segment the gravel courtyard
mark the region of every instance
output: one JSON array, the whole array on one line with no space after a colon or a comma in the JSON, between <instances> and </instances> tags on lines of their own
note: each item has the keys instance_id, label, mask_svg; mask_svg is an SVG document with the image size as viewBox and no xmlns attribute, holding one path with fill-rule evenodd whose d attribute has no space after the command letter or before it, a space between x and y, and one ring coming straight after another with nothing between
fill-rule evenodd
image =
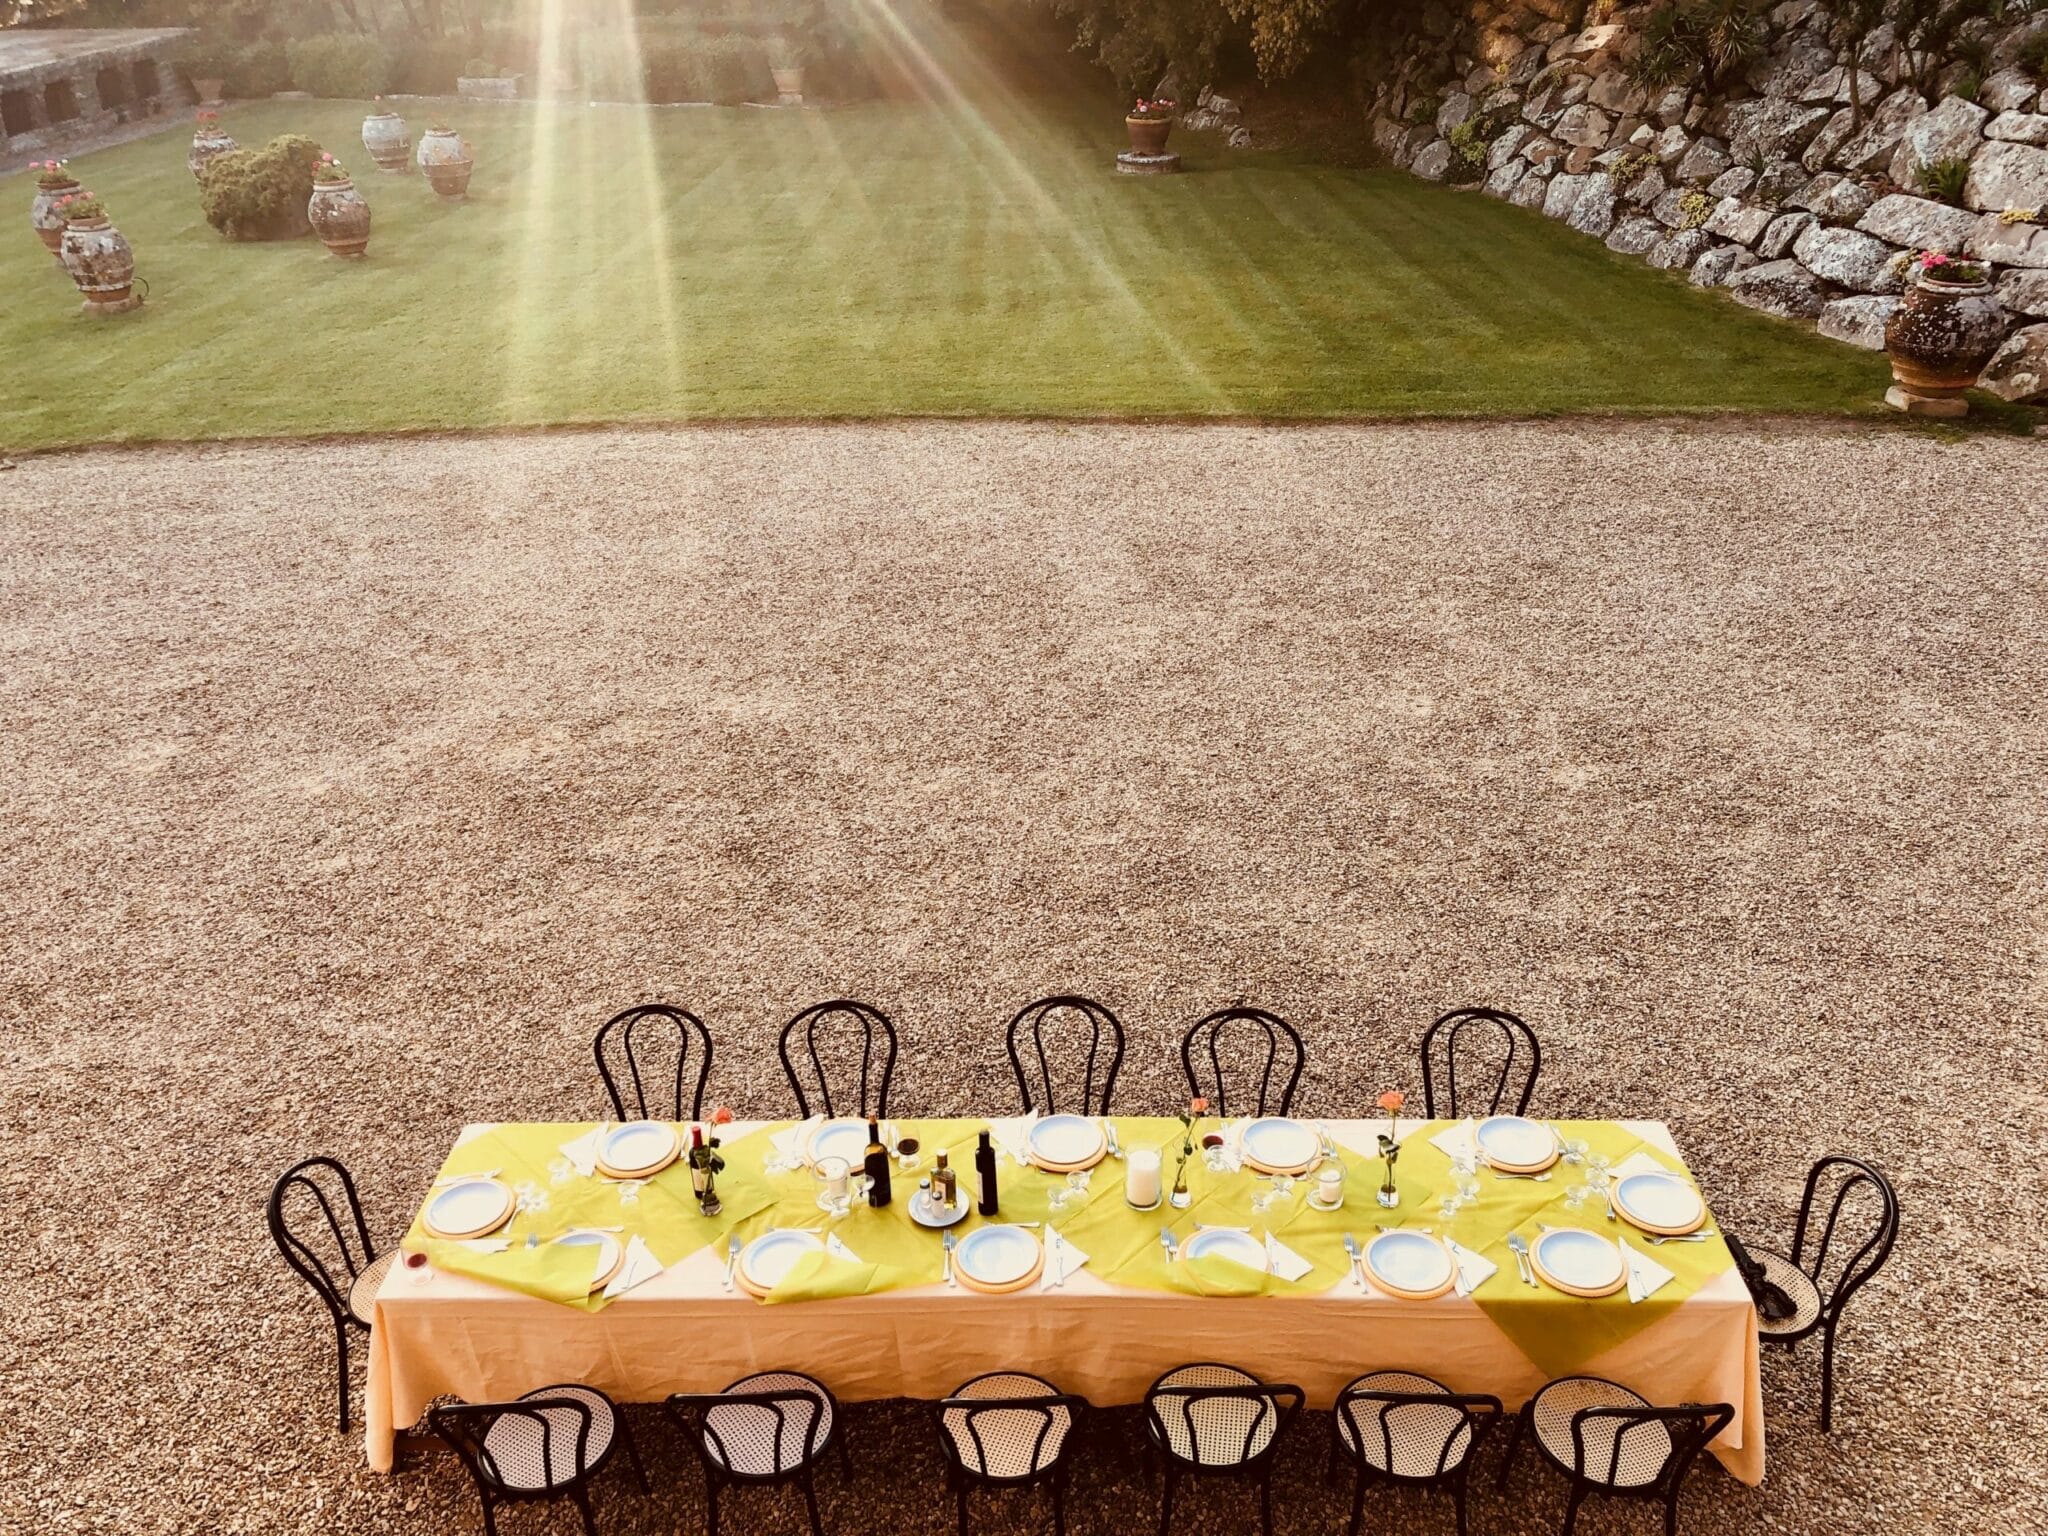
<instances>
[{"instance_id":1,"label":"gravel courtyard","mask_svg":"<svg viewBox=\"0 0 2048 1536\"><path fill-rule=\"evenodd\" d=\"M1668 1118L1731 1228L1783 1243L1803 1170L1824 1149L1869 1153L1896 1177L1906 1226L1895 1261L1849 1313L1835 1435L1814 1428L1817 1350L1766 1356L1771 1469L1755 1491L1705 1467L1687 1494L1690 1534L2041 1530L2043 1130L2041 905L2048 640L2041 446L1857 427L1573 424L1298 428L902 424L240 446L36 457L0 477L0 1029L0 1253L0 1532L475 1532L475 1494L450 1459L383 1479L334 1428L328 1326L262 1230L269 1181L296 1156L328 1150L356 1169L379 1241L392 1241L465 1119L582 1117L600 1105L588 1037L617 1006L656 997L693 1005L721 1040L712 1094L748 1114L784 1109L772 1033L800 1005L842 992L881 1005L904 1033L898 1107L954 1113L1008 1092L998 1028L1023 1000L1067 988L1107 999L1134 1032L1120 1102L1163 1109L1179 1093L1168 1044L1201 1011L1245 998L1288 1015L1310 1041L1305 1106L1350 1115L1413 1069L1420 1029L1460 1001L1515 1007L1544 1037L1543 1112ZM851 1410L859 1483L821 1478L827 1527L850 1536L943 1536L952 1518L920 1411L886 1403ZM695 1463L646 1415L656 1498L608 1472L596 1495L605 1532L701 1531ZM1339 1529L1349 1493L1322 1485L1320 1417L1296 1434L1275 1499L1285 1536ZM1074 1530L1147 1530L1157 1503L1098 1450L1082 1459ZM1555 1531L1563 1496L1529 1461L1500 1496L1485 1455L1475 1531ZM1238 1533L1254 1518L1246 1491L1219 1483L1183 1504L1176 1533ZM798 1531L802 1506L755 1492L728 1505L729 1530ZM1043 1530L1042 1502L976 1496L977 1530ZM1581 1529L1651 1531L1652 1509L1599 1504ZM1449 1532L1448 1501L1405 1497L1402 1529ZM505 1532L573 1529L566 1511L509 1513Z\"/></svg>"}]
</instances>

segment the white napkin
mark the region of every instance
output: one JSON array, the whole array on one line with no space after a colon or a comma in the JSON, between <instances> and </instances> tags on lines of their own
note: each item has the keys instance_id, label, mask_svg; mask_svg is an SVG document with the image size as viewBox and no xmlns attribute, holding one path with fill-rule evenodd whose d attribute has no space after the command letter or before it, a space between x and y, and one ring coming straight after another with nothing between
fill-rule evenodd
<instances>
[{"instance_id":1,"label":"white napkin","mask_svg":"<svg viewBox=\"0 0 2048 1536\"><path fill-rule=\"evenodd\" d=\"M1313 1269L1314 1265L1283 1244L1269 1231L1265 1243L1270 1271L1281 1279L1291 1282L1299 1280Z\"/></svg>"},{"instance_id":2,"label":"white napkin","mask_svg":"<svg viewBox=\"0 0 2048 1536\"><path fill-rule=\"evenodd\" d=\"M498 1178L500 1170L494 1169L445 1176L435 1179L433 1187L436 1191L464 1183Z\"/></svg>"},{"instance_id":3,"label":"white napkin","mask_svg":"<svg viewBox=\"0 0 2048 1536\"><path fill-rule=\"evenodd\" d=\"M1430 1137L1429 1143L1453 1158L1463 1154L1469 1154L1477 1158L1476 1123L1472 1118L1468 1117Z\"/></svg>"},{"instance_id":4,"label":"white napkin","mask_svg":"<svg viewBox=\"0 0 2048 1536\"><path fill-rule=\"evenodd\" d=\"M510 1245L510 1240L506 1238L480 1238L482 1239L455 1240L454 1245L482 1254L494 1254L506 1251Z\"/></svg>"},{"instance_id":5,"label":"white napkin","mask_svg":"<svg viewBox=\"0 0 2048 1536\"><path fill-rule=\"evenodd\" d=\"M459 1133L454 1144L458 1147L498 1128L497 1123L466 1124Z\"/></svg>"},{"instance_id":6,"label":"white napkin","mask_svg":"<svg viewBox=\"0 0 2048 1536\"><path fill-rule=\"evenodd\" d=\"M625 1258L618 1274L605 1288L604 1294L608 1300L618 1297L662 1273L663 1267L638 1234L634 1234L629 1241Z\"/></svg>"},{"instance_id":7,"label":"white napkin","mask_svg":"<svg viewBox=\"0 0 2048 1536\"><path fill-rule=\"evenodd\" d=\"M990 1121L991 1137L997 1145L1020 1166L1029 1166L1029 1134L1039 1115L1034 1111L1026 1115Z\"/></svg>"},{"instance_id":8,"label":"white napkin","mask_svg":"<svg viewBox=\"0 0 2048 1536\"><path fill-rule=\"evenodd\" d=\"M1624 1255L1628 1273L1628 1285L1632 1300L1640 1300L1649 1297L1674 1278L1673 1273L1624 1239L1617 1239Z\"/></svg>"},{"instance_id":9,"label":"white napkin","mask_svg":"<svg viewBox=\"0 0 2048 1536\"><path fill-rule=\"evenodd\" d=\"M823 1115L815 1115L771 1136L771 1144L779 1155L786 1157L800 1155L809 1138L824 1121Z\"/></svg>"},{"instance_id":10,"label":"white napkin","mask_svg":"<svg viewBox=\"0 0 2048 1536\"><path fill-rule=\"evenodd\" d=\"M1499 1269L1496 1264L1481 1254L1466 1248L1452 1240L1446 1239L1446 1245L1458 1266L1460 1279L1465 1290L1469 1292L1483 1284Z\"/></svg>"},{"instance_id":11,"label":"white napkin","mask_svg":"<svg viewBox=\"0 0 2048 1536\"><path fill-rule=\"evenodd\" d=\"M1055 1230L1046 1229L1046 1261L1040 1284L1041 1292L1059 1285L1089 1262L1089 1255L1077 1247Z\"/></svg>"},{"instance_id":12,"label":"white napkin","mask_svg":"<svg viewBox=\"0 0 2048 1536\"><path fill-rule=\"evenodd\" d=\"M1672 1170L1644 1149L1639 1149L1610 1170L1610 1178L1617 1180L1642 1174L1672 1174Z\"/></svg>"},{"instance_id":13,"label":"white napkin","mask_svg":"<svg viewBox=\"0 0 2048 1536\"><path fill-rule=\"evenodd\" d=\"M836 1233L828 1233L824 1246L827 1254L850 1263L859 1264L863 1262L839 1237Z\"/></svg>"},{"instance_id":14,"label":"white napkin","mask_svg":"<svg viewBox=\"0 0 2048 1536\"><path fill-rule=\"evenodd\" d=\"M562 1154L575 1168L578 1173L586 1178L594 1176L596 1169L596 1160L602 1144L605 1128L601 1123L583 1135L561 1145L559 1149Z\"/></svg>"}]
</instances>

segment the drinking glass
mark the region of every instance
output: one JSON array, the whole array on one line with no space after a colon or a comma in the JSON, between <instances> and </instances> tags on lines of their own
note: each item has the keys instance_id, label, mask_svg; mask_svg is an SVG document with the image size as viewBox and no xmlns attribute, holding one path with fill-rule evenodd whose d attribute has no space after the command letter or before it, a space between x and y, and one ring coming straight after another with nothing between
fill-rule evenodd
<instances>
[{"instance_id":1,"label":"drinking glass","mask_svg":"<svg viewBox=\"0 0 2048 1536\"><path fill-rule=\"evenodd\" d=\"M1048 1199L1049 1214L1064 1215L1070 1207L1077 1207L1085 1204L1090 1178L1088 1169L1067 1173L1062 1184L1054 1189Z\"/></svg>"},{"instance_id":2,"label":"drinking glass","mask_svg":"<svg viewBox=\"0 0 2048 1536\"><path fill-rule=\"evenodd\" d=\"M819 1159L811 1172L817 1188L816 1203L820 1209L836 1219L847 1214L853 1198L853 1180L847 1159L830 1155Z\"/></svg>"},{"instance_id":3,"label":"drinking glass","mask_svg":"<svg viewBox=\"0 0 2048 1536\"><path fill-rule=\"evenodd\" d=\"M1587 1162L1589 1151L1589 1143L1582 1138L1571 1138L1563 1141L1563 1160L1569 1165L1577 1167Z\"/></svg>"},{"instance_id":4,"label":"drinking glass","mask_svg":"<svg viewBox=\"0 0 2048 1536\"><path fill-rule=\"evenodd\" d=\"M1569 1210L1576 1212L1582 1209L1588 1199L1598 1193L1596 1186L1589 1179L1583 1178L1565 1190L1564 1203Z\"/></svg>"},{"instance_id":5,"label":"drinking glass","mask_svg":"<svg viewBox=\"0 0 2048 1536\"><path fill-rule=\"evenodd\" d=\"M1448 1224L1463 1208L1464 1202L1459 1195L1457 1187L1454 1183L1441 1194L1439 1204L1441 1218Z\"/></svg>"},{"instance_id":6,"label":"drinking glass","mask_svg":"<svg viewBox=\"0 0 2048 1536\"><path fill-rule=\"evenodd\" d=\"M1232 1170L1227 1142L1219 1133L1208 1133L1201 1140L1201 1151L1206 1166L1211 1173L1221 1173Z\"/></svg>"},{"instance_id":7,"label":"drinking glass","mask_svg":"<svg viewBox=\"0 0 2048 1536\"><path fill-rule=\"evenodd\" d=\"M622 1208L637 1205L641 1188L645 1181L639 1180L619 1181L617 1186L619 1201Z\"/></svg>"},{"instance_id":8,"label":"drinking glass","mask_svg":"<svg viewBox=\"0 0 2048 1536\"><path fill-rule=\"evenodd\" d=\"M565 1184L575 1173L574 1165L564 1156L558 1155L549 1161L547 1168L551 1186L558 1188Z\"/></svg>"},{"instance_id":9,"label":"drinking glass","mask_svg":"<svg viewBox=\"0 0 2048 1536\"><path fill-rule=\"evenodd\" d=\"M917 1137L904 1136L897 1141L895 1147L896 1164L899 1171L907 1174L915 1172L920 1165L921 1145Z\"/></svg>"},{"instance_id":10,"label":"drinking glass","mask_svg":"<svg viewBox=\"0 0 2048 1536\"><path fill-rule=\"evenodd\" d=\"M1263 1214L1282 1209L1291 1201L1296 1180L1291 1174L1260 1175L1257 1181L1261 1187L1254 1195L1251 1204L1255 1213Z\"/></svg>"}]
</instances>

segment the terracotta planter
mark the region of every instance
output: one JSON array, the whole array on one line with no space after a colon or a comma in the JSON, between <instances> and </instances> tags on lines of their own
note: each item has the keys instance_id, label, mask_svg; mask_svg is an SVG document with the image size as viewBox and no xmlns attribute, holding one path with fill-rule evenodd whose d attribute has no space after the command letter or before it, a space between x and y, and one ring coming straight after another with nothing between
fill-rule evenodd
<instances>
[{"instance_id":1,"label":"terracotta planter","mask_svg":"<svg viewBox=\"0 0 2048 1536\"><path fill-rule=\"evenodd\" d=\"M195 131L187 159L188 168L198 181L206 163L218 156L239 149L238 141L217 128L202 128Z\"/></svg>"},{"instance_id":2,"label":"terracotta planter","mask_svg":"<svg viewBox=\"0 0 2048 1536\"><path fill-rule=\"evenodd\" d=\"M75 179L68 179L55 186L47 187L39 186L31 204L30 216L32 225L45 246L61 264L61 243L66 221L55 210L55 203L78 190L80 185Z\"/></svg>"},{"instance_id":3,"label":"terracotta planter","mask_svg":"<svg viewBox=\"0 0 2048 1536\"><path fill-rule=\"evenodd\" d=\"M105 216L68 223L62 236L61 253L65 268L89 304L109 308L125 304L130 299L134 273L134 258L129 243Z\"/></svg>"},{"instance_id":4,"label":"terracotta planter","mask_svg":"<svg viewBox=\"0 0 2048 1536\"><path fill-rule=\"evenodd\" d=\"M407 125L397 113L380 112L367 115L363 122L362 137L365 148L381 171L405 174L410 168L412 144Z\"/></svg>"},{"instance_id":5,"label":"terracotta planter","mask_svg":"<svg viewBox=\"0 0 2048 1536\"><path fill-rule=\"evenodd\" d=\"M1963 392L1972 386L2001 343L2008 321L1990 283L1960 284L1921 278L1910 286L1885 326L1885 344L1900 393L1922 402L1952 402L1945 414L1963 414Z\"/></svg>"},{"instance_id":6,"label":"terracotta planter","mask_svg":"<svg viewBox=\"0 0 2048 1536\"><path fill-rule=\"evenodd\" d=\"M780 97L801 99L804 88L804 70L802 66L780 68L772 68L771 73L774 85Z\"/></svg>"},{"instance_id":7,"label":"terracotta planter","mask_svg":"<svg viewBox=\"0 0 2048 1536\"><path fill-rule=\"evenodd\" d=\"M436 194L447 200L462 200L466 195L474 163L472 145L452 130L429 130L420 140L416 158Z\"/></svg>"},{"instance_id":8,"label":"terracotta planter","mask_svg":"<svg viewBox=\"0 0 2048 1536\"><path fill-rule=\"evenodd\" d=\"M223 98L224 82L221 78L211 78L193 77L192 82L195 93L202 104L212 104L220 102Z\"/></svg>"},{"instance_id":9,"label":"terracotta planter","mask_svg":"<svg viewBox=\"0 0 2048 1536\"><path fill-rule=\"evenodd\" d=\"M369 206L349 178L337 182L315 183L308 207L308 218L315 232L332 255L347 259L359 258L364 255L370 233L371 217Z\"/></svg>"},{"instance_id":10,"label":"terracotta planter","mask_svg":"<svg viewBox=\"0 0 2048 1536\"><path fill-rule=\"evenodd\" d=\"M1127 116L1126 121L1132 152L1139 155L1152 156L1164 153L1173 120L1169 118L1146 118Z\"/></svg>"}]
</instances>

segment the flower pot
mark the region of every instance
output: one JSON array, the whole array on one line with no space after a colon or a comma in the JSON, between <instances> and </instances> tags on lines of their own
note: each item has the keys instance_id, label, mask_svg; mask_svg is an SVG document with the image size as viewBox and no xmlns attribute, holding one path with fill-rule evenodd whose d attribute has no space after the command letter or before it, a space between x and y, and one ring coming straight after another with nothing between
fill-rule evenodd
<instances>
[{"instance_id":1,"label":"flower pot","mask_svg":"<svg viewBox=\"0 0 2048 1536\"><path fill-rule=\"evenodd\" d=\"M379 112L365 116L362 129L362 138L365 148L380 170L392 173L406 173L410 165L412 143L405 122L397 113Z\"/></svg>"},{"instance_id":2,"label":"flower pot","mask_svg":"<svg viewBox=\"0 0 2048 1536\"><path fill-rule=\"evenodd\" d=\"M66 222L62 215L55 211L55 203L78 190L80 184L74 179L68 178L56 185L45 187L40 185L32 201L30 215L32 225L45 246L61 264L63 260L60 248Z\"/></svg>"},{"instance_id":3,"label":"flower pot","mask_svg":"<svg viewBox=\"0 0 2048 1536\"><path fill-rule=\"evenodd\" d=\"M220 78L193 77L192 82L195 93L202 104L215 104L223 99L224 80Z\"/></svg>"},{"instance_id":4,"label":"flower pot","mask_svg":"<svg viewBox=\"0 0 2048 1536\"><path fill-rule=\"evenodd\" d=\"M1962 397L1997 350L2006 328L2007 318L1989 282L1962 284L1921 277L1910 286L1885 326L1885 342L1897 388L1886 397L1898 408L1921 414L1961 416L1968 408Z\"/></svg>"},{"instance_id":5,"label":"flower pot","mask_svg":"<svg viewBox=\"0 0 2048 1536\"><path fill-rule=\"evenodd\" d=\"M124 306L129 302L134 276L134 261L131 246L107 218L103 217L68 222L62 235L61 250L63 264L89 305L105 308Z\"/></svg>"},{"instance_id":6,"label":"flower pot","mask_svg":"<svg viewBox=\"0 0 2048 1536\"><path fill-rule=\"evenodd\" d=\"M197 180L201 178L203 167L211 159L239 148L238 142L217 127L196 129L187 158L188 168Z\"/></svg>"},{"instance_id":7,"label":"flower pot","mask_svg":"<svg viewBox=\"0 0 2048 1536\"><path fill-rule=\"evenodd\" d=\"M802 66L771 68L772 79L779 97L785 100L801 101L804 88L804 70Z\"/></svg>"},{"instance_id":8,"label":"flower pot","mask_svg":"<svg viewBox=\"0 0 2048 1536\"><path fill-rule=\"evenodd\" d=\"M308 204L308 218L315 232L333 255L347 259L359 258L364 255L370 233L371 217L369 206L349 178L334 182L316 182Z\"/></svg>"},{"instance_id":9,"label":"flower pot","mask_svg":"<svg viewBox=\"0 0 2048 1536\"><path fill-rule=\"evenodd\" d=\"M460 200L465 197L474 164L472 146L453 130L431 130L420 139L417 154L418 163L436 194L447 200Z\"/></svg>"},{"instance_id":10,"label":"flower pot","mask_svg":"<svg viewBox=\"0 0 2048 1536\"><path fill-rule=\"evenodd\" d=\"M1169 117L1151 118L1127 116L1126 121L1132 152L1139 155L1152 156L1164 153L1173 120Z\"/></svg>"}]
</instances>

